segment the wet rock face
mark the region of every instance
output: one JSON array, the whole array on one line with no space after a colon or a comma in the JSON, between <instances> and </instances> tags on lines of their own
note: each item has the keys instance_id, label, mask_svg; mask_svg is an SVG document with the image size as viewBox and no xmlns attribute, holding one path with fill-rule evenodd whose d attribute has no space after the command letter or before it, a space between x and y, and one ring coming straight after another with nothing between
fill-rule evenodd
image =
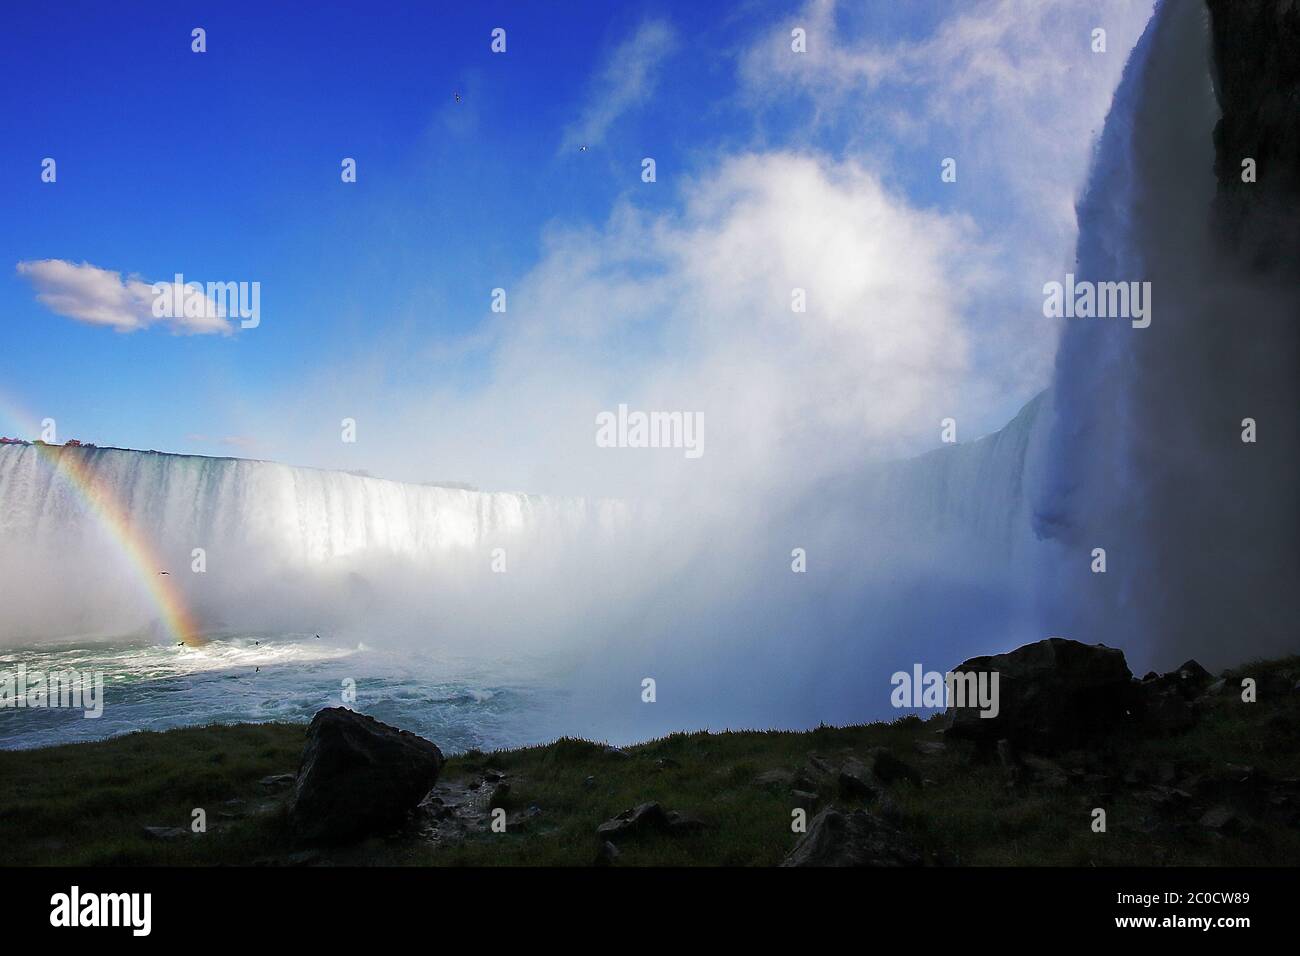
<instances>
[{"instance_id":1,"label":"wet rock face","mask_svg":"<svg viewBox=\"0 0 1300 956\"><path fill-rule=\"evenodd\" d=\"M1219 234L1228 249L1237 253L1248 269L1300 275L1300 0L1207 0L1211 21L1216 93L1223 115L1214 132L1218 189L1215 212ZM1242 161L1248 157L1256 161L1257 183L1242 182Z\"/></svg>"},{"instance_id":2,"label":"wet rock face","mask_svg":"<svg viewBox=\"0 0 1300 956\"><path fill-rule=\"evenodd\" d=\"M317 713L307 731L308 740L296 780L289 816L296 837L311 842L339 842L390 831L402 825L435 783L445 760L439 748L428 740L343 708L327 708Z\"/></svg>"}]
</instances>

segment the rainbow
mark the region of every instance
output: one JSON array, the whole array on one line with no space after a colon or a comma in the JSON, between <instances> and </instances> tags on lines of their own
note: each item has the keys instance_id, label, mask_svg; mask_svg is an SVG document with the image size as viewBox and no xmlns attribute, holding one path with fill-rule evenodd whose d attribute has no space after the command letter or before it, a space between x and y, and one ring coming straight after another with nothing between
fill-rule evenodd
<instances>
[{"instance_id":1,"label":"rainbow","mask_svg":"<svg viewBox=\"0 0 1300 956\"><path fill-rule=\"evenodd\" d=\"M88 514L94 517L121 551L135 571L139 582L173 640L181 644L195 646L203 642L201 628L189 609L179 588L170 582L171 576L158 573L164 566L151 543L132 522L128 511L105 481L100 479L90 465L93 450L66 446L32 443L39 459L49 464L54 472L83 503ZM8 403L4 408L13 422L34 421L31 417L15 413Z\"/></svg>"}]
</instances>

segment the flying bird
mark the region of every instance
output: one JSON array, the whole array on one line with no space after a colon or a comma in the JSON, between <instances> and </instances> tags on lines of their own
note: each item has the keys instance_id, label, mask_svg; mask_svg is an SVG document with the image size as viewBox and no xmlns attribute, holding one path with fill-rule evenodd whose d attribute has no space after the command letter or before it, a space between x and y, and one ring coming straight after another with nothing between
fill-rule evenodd
<instances>
[{"instance_id":1,"label":"flying bird","mask_svg":"<svg viewBox=\"0 0 1300 956\"><path fill-rule=\"evenodd\" d=\"M159 574L162 575L169 575L170 573L171 572L164 571L160 571Z\"/></svg>"}]
</instances>

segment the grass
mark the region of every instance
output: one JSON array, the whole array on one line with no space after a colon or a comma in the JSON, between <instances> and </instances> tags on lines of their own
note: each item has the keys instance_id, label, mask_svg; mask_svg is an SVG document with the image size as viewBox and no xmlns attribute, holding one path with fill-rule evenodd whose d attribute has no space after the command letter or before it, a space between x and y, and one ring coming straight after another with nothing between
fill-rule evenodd
<instances>
[{"instance_id":1,"label":"grass","mask_svg":"<svg viewBox=\"0 0 1300 956\"><path fill-rule=\"evenodd\" d=\"M1125 785L1118 779L1127 771L1174 763L1185 780L1216 772L1226 764L1249 764L1276 779L1300 778L1300 694L1246 705L1230 694L1206 709L1194 730L1169 739L1119 738L1074 759L1096 775L1064 786L1009 785L1000 765L974 762L970 750L954 744L938 755L920 755L913 744L939 740L940 718L794 732L682 733L628 748L623 757L586 742L564 739L548 746L452 756L439 779L450 782L476 781L488 766L507 772L513 791L504 806L513 816L535 805L541 813L503 834L473 829L464 839L437 844L412 833L319 852L310 862L397 865L590 865L597 851L596 826L638 803L652 800L705 821L707 829L691 836L653 837L623 844L618 865L776 865L795 843L790 814L798 802L787 789L756 786L753 778L767 770L799 771L814 753L834 764L882 745L911 764L927 781L922 788L899 782L886 790L890 815L932 860L963 865L1290 865L1300 858L1300 829L1264 815L1248 833L1224 837L1194 824L1200 807L1175 825L1151 826L1152 808L1142 785ZM302 725L265 724L192 728L35 750L0 752L0 842L11 865L203 865L295 862L285 823L286 790L259 783L266 776L295 770L305 737ZM143 826L189 827L194 807L207 811L208 832L163 842L144 835ZM1300 672L1300 657L1239 668L1240 673ZM851 806L827 779L819 788L822 803ZM1091 832L1091 809L1102 805L1108 813L1108 833Z\"/></svg>"}]
</instances>

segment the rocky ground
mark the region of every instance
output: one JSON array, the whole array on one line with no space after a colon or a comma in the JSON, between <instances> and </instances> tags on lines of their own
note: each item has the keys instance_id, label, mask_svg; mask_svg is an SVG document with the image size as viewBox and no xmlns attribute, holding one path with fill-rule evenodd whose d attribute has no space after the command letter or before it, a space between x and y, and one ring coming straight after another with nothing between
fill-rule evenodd
<instances>
[{"instance_id":1,"label":"rocky ground","mask_svg":"<svg viewBox=\"0 0 1300 956\"><path fill-rule=\"evenodd\" d=\"M969 661L956 670L999 670L1002 707L993 721L957 711L931 718L816 731L679 734L625 749L568 738L543 747L444 757L432 743L345 710L323 710L310 727L275 725L197 728L33 751L0 753L0 837L12 864L473 865L973 865L1294 864L1300 849L1300 658L1252 664L1215 676L1190 661L1172 673L1133 679L1117 650L1041 641L1009 654Z\"/></svg>"}]
</instances>

